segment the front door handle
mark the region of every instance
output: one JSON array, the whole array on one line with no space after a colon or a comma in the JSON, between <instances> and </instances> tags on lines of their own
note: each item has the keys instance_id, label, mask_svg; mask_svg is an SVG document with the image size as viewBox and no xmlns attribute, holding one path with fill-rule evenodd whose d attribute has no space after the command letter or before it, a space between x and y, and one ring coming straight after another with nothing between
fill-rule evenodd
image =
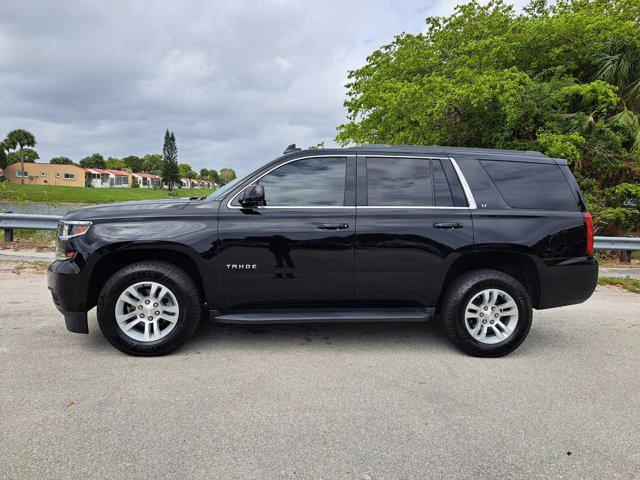
<instances>
[{"instance_id":1,"label":"front door handle","mask_svg":"<svg viewBox=\"0 0 640 480\"><path fill-rule=\"evenodd\" d=\"M448 229L452 230L453 229L463 228L463 226L461 223L453 222L437 222L439 223L434 223L433 226L434 228L443 229Z\"/></svg>"},{"instance_id":2,"label":"front door handle","mask_svg":"<svg viewBox=\"0 0 640 480\"><path fill-rule=\"evenodd\" d=\"M328 230L339 230L348 229L350 225L344 223L340 224L326 224L322 223L317 225L318 228Z\"/></svg>"}]
</instances>

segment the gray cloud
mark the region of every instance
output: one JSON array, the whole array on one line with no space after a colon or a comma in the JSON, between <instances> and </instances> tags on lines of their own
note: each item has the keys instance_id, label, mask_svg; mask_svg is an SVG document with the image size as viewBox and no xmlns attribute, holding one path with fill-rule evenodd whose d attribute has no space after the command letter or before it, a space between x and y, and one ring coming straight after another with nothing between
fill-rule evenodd
<instances>
[{"instance_id":1,"label":"gray cloud","mask_svg":"<svg viewBox=\"0 0 640 480\"><path fill-rule=\"evenodd\" d=\"M336 126L345 120L343 103L348 70L362 65L369 53L401 31L416 32L423 30L425 16L451 13L453 6L445 0L421 1L180 1L83 2L59 1L30 2L3 0L0 22L0 135L13 128L28 128L38 137L40 157L45 161L60 154L77 160L96 151L108 157L160 152L165 127L176 132L180 160L200 169L230 166L242 174L280 154L286 145L293 142L305 147L322 141L331 146Z\"/></svg>"}]
</instances>

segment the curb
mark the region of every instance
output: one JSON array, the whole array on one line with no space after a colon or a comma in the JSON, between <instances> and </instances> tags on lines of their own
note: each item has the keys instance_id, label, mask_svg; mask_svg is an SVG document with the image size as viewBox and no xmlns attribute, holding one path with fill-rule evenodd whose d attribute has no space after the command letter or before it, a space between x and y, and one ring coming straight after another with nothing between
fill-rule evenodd
<instances>
[{"instance_id":1,"label":"curb","mask_svg":"<svg viewBox=\"0 0 640 480\"><path fill-rule=\"evenodd\" d=\"M0 260L19 261L45 261L52 262L55 258L55 254L51 252L46 252L24 251L5 249L0 249Z\"/></svg>"}]
</instances>

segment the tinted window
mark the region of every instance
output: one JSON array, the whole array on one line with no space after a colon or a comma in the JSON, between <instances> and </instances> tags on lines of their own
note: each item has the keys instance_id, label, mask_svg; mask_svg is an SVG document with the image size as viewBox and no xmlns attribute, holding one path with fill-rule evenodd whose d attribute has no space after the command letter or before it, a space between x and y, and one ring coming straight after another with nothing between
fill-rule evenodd
<instances>
[{"instance_id":1,"label":"tinted window","mask_svg":"<svg viewBox=\"0 0 640 480\"><path fill-rule=\"evenodd\" d=\"M446 176L453 196L454 206L459 207L467 207L468 203L463 189L458 176L450 160L442 160L441 164L444 170Z\"/></svg>"},{"instance_id":2,"label":"tinted window","mask_svg":"<svg viewBox=\"0 0 640 480\"><path fill-rule=\"evenodd\" d=\"M512 208L533 209L564 210L578 210L577 202L560 168L554 164L548 164L502 161L494 161L482 160L481 163L495 184L507 204Z\"/></svg>"},{"instance_id":3,"label":"tinted window","mask_svg":"<svg viewBox=\"0 0 640 480\"><path fill-rule=\"evenodd\" d=\"M344 206L346 158L315 158L291 162L276 169L259 180L258 184L264 186L266 206Z\"/></svg>"},{"instance_id":4,"label":"tinted window","mask_svg":"<svg viewBox=\"0 0 640 480\"><path fill-rule=\"evenodd\" d=\"M452 193L440 160L436 159L431 160L432 166L432 173L434 189L434 198L436 206L454 206Z\"/></svg>"},{"instance_id":5,"label":"tinted window","mask_svg":"<svg viewBox=\"0 0 640 480\"><path fill-rule=\"evenodd\" d=\"M433 206L433 197L430 162L426 159L400 158L367 158L367 175L368 205L373 206Z\"/></svg>"}]
</instances>

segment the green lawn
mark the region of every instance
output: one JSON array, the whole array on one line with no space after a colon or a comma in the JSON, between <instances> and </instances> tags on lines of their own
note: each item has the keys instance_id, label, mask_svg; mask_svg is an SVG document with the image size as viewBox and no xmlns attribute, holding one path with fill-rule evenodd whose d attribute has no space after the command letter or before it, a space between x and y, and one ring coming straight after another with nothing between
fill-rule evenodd
<instances>
[{"instance_id":1,"label":"green lawn","mask_svg":"<svg viewBox=\"0 0 640 480\"><path fill-rule=\"evenodd\" d=\"M615 285L623 288L631 292L640 293L640 280L630 278L630 277L619 278L609 277L598 277L598 284L603 285Z\"/></svg>"},{"instance_id":2,"label":"green lawn","mask_svg":"<svg viewBox=\"0 0 640 480\"><path fill-rule=\"evenodd\" d=\"M158 198L189 197L207 195L214 190L208 189L177 189L170 193L166 190L157 190L137 188L126 188L122 189L112 188L88 188L61 186L19 185L2 182L0 186L0 201L6 201L19 203L24 202L38 202L50 204L65 203L107 203L131 200L141 200Z\"/></svg>"}]
</instances>

